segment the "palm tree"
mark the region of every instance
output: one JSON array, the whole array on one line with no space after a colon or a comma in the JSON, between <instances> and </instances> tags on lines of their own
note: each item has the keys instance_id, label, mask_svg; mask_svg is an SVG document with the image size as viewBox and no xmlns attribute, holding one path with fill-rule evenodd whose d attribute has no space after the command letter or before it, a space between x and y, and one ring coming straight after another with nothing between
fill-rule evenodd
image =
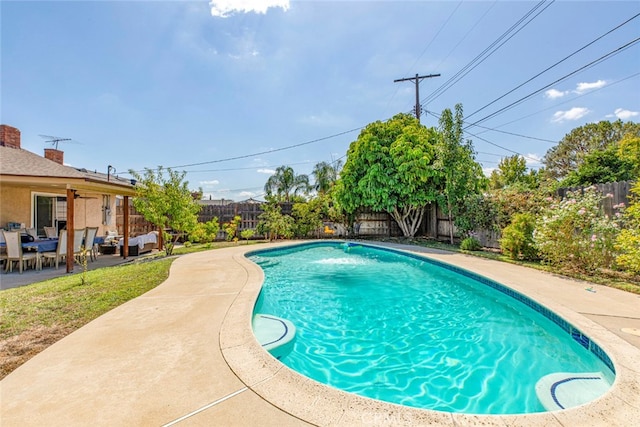
<instances>
[{"instance_id":1,"label":"palm tree","mask_svg":"<svg viewBox=\"0 0 640 427\"><path fill-rule=\"evenodd\" d=\"M315 190L319 192L317 193L324 194L328 192L338 178L339 171L342 166L342 160L337 160L332 163L322 162L316 164L312 173L315 179Z\"/></svg>"},{"instance_id":2,"label":"palm tree","mask_svg":"<svg viewBox=\"0 0 640 427\"><path fill-rule=\"evenodd\" d=\"M294 196L302 193L307 194L310 188L308 176L304 174L296 175L292 167L286 166L281 166L276 169L275 174L270 177L267 181L264 188L268 196L271 196L275 194L277 200L282 201L289 202L292 195Z\"/></svg>"}]
</instances>

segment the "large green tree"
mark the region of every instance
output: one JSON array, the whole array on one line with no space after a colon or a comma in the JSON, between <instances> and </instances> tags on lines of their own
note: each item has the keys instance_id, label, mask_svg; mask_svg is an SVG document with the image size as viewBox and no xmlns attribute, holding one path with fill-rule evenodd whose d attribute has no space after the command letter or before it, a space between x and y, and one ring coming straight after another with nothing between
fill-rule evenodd
<instances>
[{"instance_id":1,"label":"large green tree","mask_svg":"<svg viewBox=\"0 0 640 427\"><path fill-rule=\"evenodd\" d=\"M405 236L410 237L414 236L420 225L427 205L435 200L438 174L433 168L434 156L434 145L438 139L438 134L434 129L424 127L413 117L407 114L399 114L385 122L377 121L368 125L361 132L357 140L351 143L347 155L347 159L335 188L335 200L347 214L352 214L360 208L369 208L375 211L386 211L394 218Z\"/></svg>"},{"instance_id":2,"label":"large green tree","mask_svg":"<svg viewBox=\"0 0 640 427\"><path fill-rule=\"evenodd\" d=\"M461 104L455 104L455 114L449 109L444 110L439 120L440 132L436 147L436 160L434 165L441 178L438 196L438 203L448 217L450 226L450 243L453 244L454 234L453 230L454 216L464 214L463 206L466 198L479 194L486 185L486 179L483 174L480 164L475 161L475 154L471 141L463 139L463 109Z\"/></svg>"},{"instance_id":3,"label":"large green tree","mask_svg":"<svg viewBox=\"0 0 640 427\"><path fill-rule=\"evenodd\" d=\"M329 192L334 185L338 178L339 172L342 166L342 160L338 160L331 163L325 162L324 161L316 164L312 172L315 182L314 189L320 194L325 194Z\"/></svg>"},{"instance_id":4,"label":"large green tree","mask_svg":"<svg viewBox=\"0 0 640 427\"><path fill-rule=\"evenodd\" d=\"M513 156L509 156L501 159L497 169L492 171L490 178L490 187L493 189L498 189L513 185L517 183L524 182L526 179L526 172L527 168L525 158L519 155L515 155Z\"/></svg>"},{"instance_id":5,"label":"large green tree","mask_svg":"<svg viewBox=\"0 0 640 427\"><path fill-rule=\"evenodd\" d=\"M308 194L310 187L308 176L304 174L297 175L292 168L284 165L277 168L274 174L266 182L264 189L268 197L271 197L280 202L290 202L293 197L302 194Z\"/></svg>"},{"instance_id":6,"label":"large green tree","mask_svg":"<svg viewBox=\"0 0 640 427\"><path fill-rule=\"evenodd\" d=\"M625 181L631 180L638 177L634 173L634 166L632 162L619 155L618 144L613 144L602 150L594 150L586 155L577 170L571 171L568 175L562 182L562 186L570 187L575 186L585 186L602 183Z\"/></svg>"},{"instance_id":7,"label":"large green tree","mask_svg":"<svg viewBox=\"0 0 640 427\"><path fill-rule=\"evenodd\" d=\"M640 136L635 136L632 134L628 134L618 143L618 155L623 159L628 162L632 165L632 172L636 178L640 178Z\"/></svg>"},{"instance_id":8,"label":"large green tree","mask_svg":"<svg viewBox=\"0 0 640 427\"><path fill-rule=\"evenodd\" d=\"M616 248L619 252L616 262L622 267L635 274L640 275L640 181L637 181L631 191L631 204L628 209L624 212L624 224L619 235L617 237L616 244Z\"/></svg>"},{"instance_id":9,"label":"large green tree","mask_svg":"<svg viewBox=\"0 0 640 427\"><path fill-rule=\"evenodd\" d=\"M614 122L602 121L595 123L590 123L574 129L561 140L558 145L548 150L544 157L543 162L546 167L546 171L552 178L563 179L572 171L577 170L589 153L593 151L606 149L610 145L615 144L625 138L640 137L640 124L631 122L624 122L618 120Z\"/></svg>"},{"instance_id":10,"label":"large green tree","mask_svg":"<svg viewBox=\"0 0 640 427\"><path fill-rule=\"evenodd\" d=\"M145 219L153 224L162 231L165 242L165 250L168 256L172 254L175 243L182 234L191 232L197 225L197 215L201 208L188 187L188 181L184 181L187 172L179 172L159 167L156 171L146 168L143 176L133 170L130 172L138 182L136 189L137 194L133 201L134 207L143 215ZM173 238L163 230L170 228L175 232Z\"/></svg>"}]
</instances>

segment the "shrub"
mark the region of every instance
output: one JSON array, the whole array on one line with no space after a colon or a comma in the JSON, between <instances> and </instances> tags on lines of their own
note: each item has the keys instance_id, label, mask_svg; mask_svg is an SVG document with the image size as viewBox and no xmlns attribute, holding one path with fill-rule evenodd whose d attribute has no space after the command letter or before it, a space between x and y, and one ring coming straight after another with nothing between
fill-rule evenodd
<instances>
[{"instance_id":1,"label":"shrub","mask_svg":"<svg viewBox=\"0 0 640 427\"><path fill-rule=\"evenodd\" d=\"M465 198L456 215L454 223L460 235L470 237L473 232L477 230L486 230L499 231L495 218L498 214L496 205L492 199L484 195L474 194Z\"/></svg>"},{"instance_id":2,"label":"shrub","mask_svg":"<svg viewBox=\"0 0 640 427\"><path fill-rule=\"evenodd\" d=\"M542 190L536 191L524 189L515 186L490 192L487 196L488 200L493 204L495 212L495 221L498 229L502 230L511 223L514 216L519 213L528 213L537 216L549 206L552 200L549 194Z\"/></svg>"},{"instance_id":3,"label":"shrub","mask_svg":"<svg viewBox=\"0 0 640 427\"><path fill-rule=\"evenodd\" d=\"M206 243L214 241L220 228L217 217L213 217L209 222L203 223L197 223L193 230L189 233L188 240L193 243Z\"/></svg>"},{"instance_id":4,"label":"shrub","mask_svg":"<svg viewBox=\"0 0 640 427\"><path fill-rule=\"evenodd\" d=\"M238 240L237 232L241 222L241 216L236 215L232 220L228 222L223 224L222 227L226 235L225 237L227 241L232 242L230 241L237 242Z\"/></svg>"},{"instance_id":5,"label":"shrub","mask_svg":"<svg viewBox=\"0 0 640 427\"><path fill-rule=\"evenodd\" d=\"M623 220L623 227L616 240L615 247L620 253L616 259L616 263L621 267L635 274L640 274L640 180L635 185L632 190L634 197L631 204L622 216ZM623 206L618 206L618 208L623 208Z\"/></svg>"},{"instance_id":6,"label":"shrub","mask_svg":"<svg viewBox=\"0 0 640 427\"><path fill-rule=\"evenodd\" d=\"M611 268L615 257L614 243L619 231L619 215L609 218L602 213L601 206L603 196L597 193L595 187L590 187L581 192L568 192L566 196L562 201L554 203L544 211L539 220L534 234L534 238L540 254L545 262L564 270L593 271L599 268Z\"/></svg>"},{"instance_id":7,"label":"shrub","mask_svg":"<svg viewBox=\"0 0 640 427\"><path fill-rule=\"evenodd\" d=\"M240 234L243 239L245 239L248 243L248 240L254 236L255 232L253 229L244 229L246 230L242 230Z\"/></svg>"},{"instance_id":8,"label":"shrub","mask_svg":"<svg viewBox=\"0 0 640 427\"><path fill-rule=\"evenodd\" d=\"M476 238L472 237L467 237L462 241L460 245L460 249L468 251L477 251L482 249L482 247L480 243Z\"/></svg>"},{"instance_id":9,"label":"shrub","mask_svg":"<svg viewBox=\"0 0 640 427\"><path fill-rule=\"evenodd\" d=\"M513 216L511 224L505 227L502 233L502 238L500 239L501 251L512 259L529 260L533 260L538 258L538 253L533 236L535 225L535 216L529 213L520 213Z\"/></svg>"}]
</instances>

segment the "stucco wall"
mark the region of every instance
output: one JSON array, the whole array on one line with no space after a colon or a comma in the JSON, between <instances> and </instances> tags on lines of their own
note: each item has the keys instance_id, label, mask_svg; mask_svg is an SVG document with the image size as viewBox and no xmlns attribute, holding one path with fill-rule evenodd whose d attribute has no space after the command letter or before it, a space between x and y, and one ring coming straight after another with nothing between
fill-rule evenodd
<instances>
[{"instance_id":1,"label":"stucco wall","mask_svg":"<svg viewBox=\"0 0 640 427\"><path fill-rule=\"evenodd\" d=\"M31 227L31 194L30 189L26 188L11 187L2 185L4 186L0 186L0 227L6 227L8 222L12 222L25 223L26 227Z\"/></svg>"},{"instance_id":2,"label":"stucco wall","mask_svg":"<svg viewBox=\"0 0 640 427\"><path fill-rule=\"evenodd\" d=\"M32 215L33 211L32 204L34 193L66 197L66 191L57 193L48 188L5 186L0 186L0 227L6 227L8 222L13 222L24 223L26 227L33 227L33 222ZM98 236L105 235L108 230L116 230L116 198L112 196L110 202L112 215L108 224L102 224L102 208L103 198L101 194L83 194L83 198L79 198L75 199L74 228L79 229L87 227L98 227Z\"/></svg>"},{"instance_id":3,"label":"stucco wall","mask_svg":"<svg viewBox=\"0 0 640 427\"><path fill-rule=\"evenodd\" d=\"M102 208L103 199L101 194L89 194L84 198L80 198L76 199L74 220L75 218L75 228L79 229L86 227L98 227L98 236L106 235L107 231L111 230L116 231L115 210L115 197L111 196L111 210L112 214L109 223L105 225L101 222L103 217Z\"/></svg>"}]
</instances>

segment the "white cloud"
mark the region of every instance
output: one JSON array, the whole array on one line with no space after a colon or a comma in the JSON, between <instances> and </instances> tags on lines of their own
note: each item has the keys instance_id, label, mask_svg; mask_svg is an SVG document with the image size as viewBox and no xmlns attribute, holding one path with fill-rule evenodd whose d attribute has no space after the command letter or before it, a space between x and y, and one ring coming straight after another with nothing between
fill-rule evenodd
<instances>
[{"instance_id":1,"label":"white cloud","mask_svg":"<svg viewBox=\"0 0 640 427\"><path fill-rule=\"evenodd\" d=\"M597 80L599 81L588 83L590 82L582 82L578 83L576 88L575 93L580 94L584 93L590 90L597 89L601 88L606 85L606 81L604 80Z\"/></svg>"},{"instance_id":2,"label":"white cloud","mask_svg":"<svg viewBox=\"0 0 640 427\"><path fill-rule=\"evenodd\" d=\"M257 172L259 173L272 175L275 174L276 171L272 169L268 169L264 168L262 169L258 169Z\"/></svg>"},{"instance_id":3,"label":"white cloud","mask_svg":"<svg viewBox=\"0 0 640 427\"><path fill-rule=\"evenodd\" d=\"M551 89L545 92L545 96L550 99L554 99L563 97L569 93L568 91L559 91L555 89Z\"/></svg>"},{"instance_id":4,"label":"white cloud","mask_svg":"<svg viewBox=\"0 0 640 427\"><path fill-rule=\"evenodd\" d=\"M203 186L215 185L219 184L219 181L217 180L211 180L207 181L200 181L199 184Z\"/></svg>"},{"instance_id":5,"label":"white cloud","mask_svg":"<svg viewBox=\"0 0 640 427\"><path fill-rule=\"evenodd\" d=\"M249 13L251 12L265 14L269 8L281 8L285 11L289 9L289 0L211 0L209 4L211 8L211 16L225 18L237 13Z\"/></svg>"},{"instance_id":6,"label":"white cloud","mask_svg":"<svg viewBox=\"0 0 640 427\"><path fill-rule=\"evenodd\" d=\"M524 156L526 163L528 167L534 166L538 166L542 164L542 157L534 153L529 153Z\"/></svg>"},{"instance_id":7,"label":"white cloud","mask_svg":"<svg viewBox=\"0 0 640 427\"><path fill-rule=\"evenodd\" d=\"M630 119L632 117L639 116L640 112L636 112L619 108L615 110L614 115L616 117L619 119L624 120ZM607 115L610 116L612 115Z\"/></svg>"},{"instance_id":8,"label":"white cloud","mask_svg":"<svg viewBox=\"0 0 640 427\"><path fill-rule=\"evenodd\" d=\"M561 122L569 120L577 120L583 117L591 111L586 108L582 107L575 107L571 109L566 111L557 111L552 118L552 122Z\"/></svg>"},{"instance_id":9,"label":"white cloud","mask_svg":"<svg viewBox=\"0 0 640 427\"><path fill-rule=\"evenodd\" d=\"M498 168L492 167L486 167L482 169L484 174L486 177L490 177L492 172Z\"/></svg>"}]
</instances>

